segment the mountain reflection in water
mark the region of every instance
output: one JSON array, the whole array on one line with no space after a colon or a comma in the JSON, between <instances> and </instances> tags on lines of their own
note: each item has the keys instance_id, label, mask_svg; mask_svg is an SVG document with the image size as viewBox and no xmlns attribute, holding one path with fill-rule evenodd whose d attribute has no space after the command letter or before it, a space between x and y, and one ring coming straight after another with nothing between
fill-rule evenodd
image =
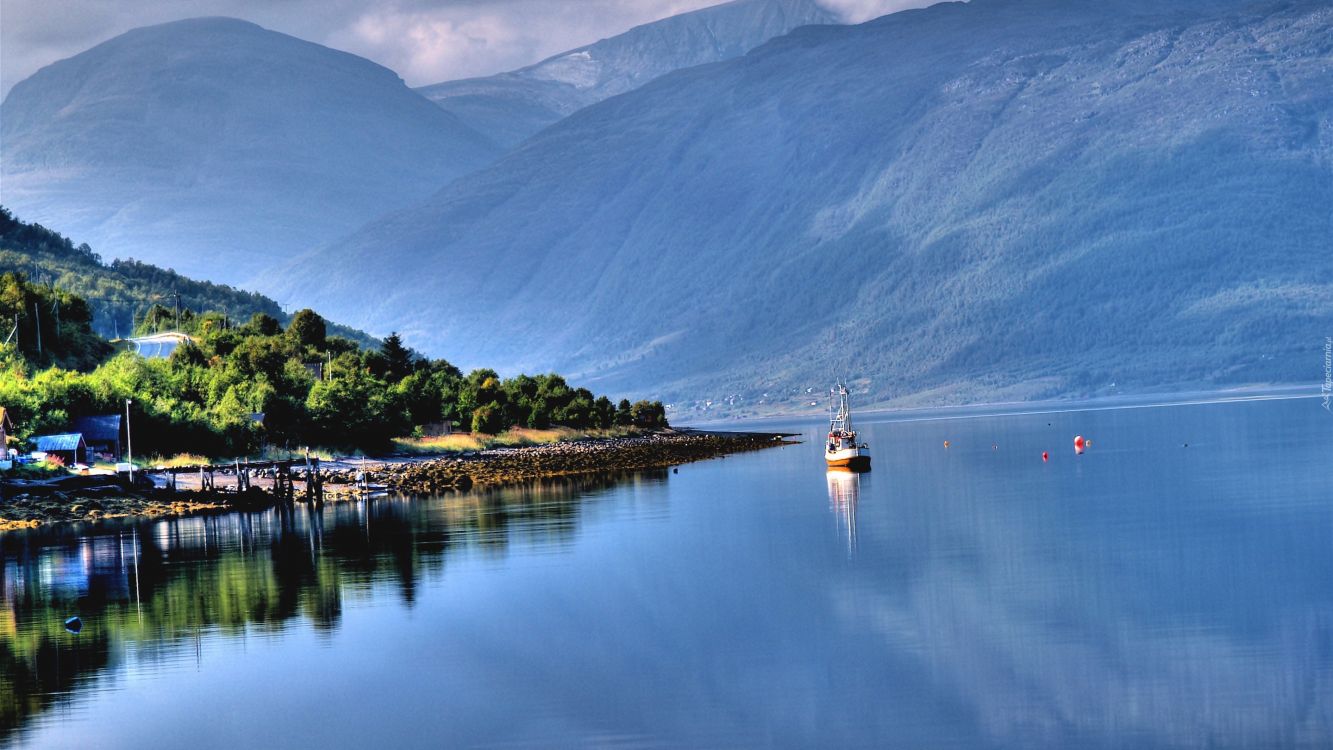
<instances>
[{"instance_id":1,"label":"mountain reflection in water","mask_svg":"<svg viewBox=\"0 0 1333 750\"><path fill-rule=\"evenodd\" d=\"M319 513L236 514L168 522L109 524L1 536L7 631L0 644L8 737L37 748L177 747L187 726L191 743L220 748L506 746L1119 748L1123 747L1333 747L1333 470L1333 421L1314 398L953 417L954 412L867 418L858 425L875 451L875 471L858 476L829 476L823 457L824 422L793 423L804 442L611 482L556 484L506 492L329 505ZM65 617L83 616L82 633L65 631ZM1093 439L1095 448L1076 454L1074 435Z\"/></svg>"},{"instance_id":2,"label":"mountain reflection in water","mask_svg":"<svg viewBox=\"0 0 1333 750\"><path fill-rule=\"evenodd\" d=\"M411 607L422 575L442 572L451 553L465 548L501 556L512 539L561 549L574 541L583 496L624 482L655 483L666 481L666 469L618 475L559 479L491 491L449 496L430 503L403 497L374 498L313 508L305 504L265 511L151 521L131 520L56 526L0 539L3 578L0 582L0 740L11 738L28 720L74 694L131 651L140 660L164 659L170 649L194 651L201 631L238 636L248 631L280 632L298 618L325 632L337 629L346 599L380 581L392 581L405 605ZM84 625L77 635L65 629L65 619L79 614Z\"/></svg>"}]
</instances>

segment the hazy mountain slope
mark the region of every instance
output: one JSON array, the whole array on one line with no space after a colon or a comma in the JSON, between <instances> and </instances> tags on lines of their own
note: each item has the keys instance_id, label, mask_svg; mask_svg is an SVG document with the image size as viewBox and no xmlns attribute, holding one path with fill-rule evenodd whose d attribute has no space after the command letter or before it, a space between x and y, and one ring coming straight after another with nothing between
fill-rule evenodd
<instances>
[{"instance_id":1,"label":"hazy mountain slope","mask_svg":"<svg viewBox=\"0 0 1333 750\"><path fill-rule=\"evenodd\" d=\"M334 269L323 287L303 298L371 331L398 330L453 359L600 372L608 380L668 396L776 393L825 384L834 373L858 376L873 399L941 388L948 398L1044 395L1105 387L1322 379L1322 347L1333 309L1333 5L1327 2L1175 4L1166 12L1149 3L975 1L895 14L860 26L802 28L735 61L687 69L577 113L486 170L457 181L425 204L373 223L318 255ZM373 288L376 306L346 303Z\"/></svg>"},{"instance_id":2,"label":"hazy mountain slope","mask_svg":"<svg viewBox=\"0 0 1333 750\"><path fill-rule=\"evenodd\" d=\"M407 88L395 73L369 61L231 19L209 17L138 29L45 68L15 86L0 107L2 201L24 217L64 228L112 256L131 256L216 280L237 281L284 258L285 253L328 241L383 212L429 195L447 180L491 160L497 151L486 139Z\"/></svg>"},{"instance_id":3,"label":"hazy mountain slope","mask_svg":"<svg viewBox=\"0 0 1333 750\"><path fill-rule=\"evenodd\" d=\"M737 57L768 40L805 25L838 23L837 17L813 0L735 0L729 2L642 25L616 36L553 57L523 69L487 77L446 82L418 89L422 94L501 144L511 147L541 129L587 105L633 89L673 70Z\"/></svg>"}]
</instances>

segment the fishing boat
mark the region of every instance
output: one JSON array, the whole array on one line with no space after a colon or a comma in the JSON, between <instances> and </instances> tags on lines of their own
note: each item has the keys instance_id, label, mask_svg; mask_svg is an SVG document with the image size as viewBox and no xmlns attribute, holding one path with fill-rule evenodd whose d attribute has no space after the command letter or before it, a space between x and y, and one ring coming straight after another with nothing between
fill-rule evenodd
<instances>
[{"instance_id":1,"label":"fishing boat","mask_svg":"<svg viewBox=\"0 0 1333 750\"><path fill-rule=\"evenodd\" d=\"M840 382L832 391L832 414L826 446L825 456L828 467L837 467L860 471L869 470L871 460L866 443L857 443L857 434L851 424L848 389Z\"/></svg>"}]
</instances>

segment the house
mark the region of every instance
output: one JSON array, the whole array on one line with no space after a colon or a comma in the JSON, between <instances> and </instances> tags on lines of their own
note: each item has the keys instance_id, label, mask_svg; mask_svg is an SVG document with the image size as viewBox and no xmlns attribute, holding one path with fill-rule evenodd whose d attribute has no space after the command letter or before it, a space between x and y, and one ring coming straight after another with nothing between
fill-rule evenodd
<instances>
[{"instance_id":1,"label":"house","mask_svg":"<svg viewBox=\"0 0 1333 750\"><path fill-rule=\"evenodd\" d=\"M10 455L7 441L14 428L9 416L6 408L0 406L0 469L6 469L10 468Z\"/></svg>"},{"instance_id":2,"label":"house","mask_svg":"<svg viewBox=\"0 0 1333 750\"><path fill-rule=\"evenodd\" d=\"M120 459L124 442L123 419L120 414L81 417L74 420L74 431L83 435L90 452L105 456L114 461Z\"/></svg>"},{"instance_id":3,"label":"house","mask_svg":"<svg viewBox=\"0 0 1333 750\"><path fill-rule=\"evenodd\" d=\"M7 442L8 436L13 432L14 428L13 424L5 407L0 407L0 453L4 453L2 457L7 457L8 453Z\"/></svg>"},{"instance_id":4,"label":"house","mask_svg":"<svg viewBox=\"0 0 1333 750\"><path fill-rule=\"evenodd\" d=\"M36 444L36 451L58 457L68 466L81 462L87 462L89 458L89 452L87 444L82 433L68 433L35 437L31 440Z\"/></svg>"}]
</instances>

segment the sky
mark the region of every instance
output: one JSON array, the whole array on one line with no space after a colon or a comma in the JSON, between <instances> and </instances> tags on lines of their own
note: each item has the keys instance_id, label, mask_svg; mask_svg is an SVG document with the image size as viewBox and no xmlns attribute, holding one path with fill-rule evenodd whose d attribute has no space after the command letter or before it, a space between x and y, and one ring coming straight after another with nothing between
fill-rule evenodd
<instances>
[{"instance_id":1,"label":"sky","mask_svg":"<svg viewBox=\"0 0 1333 750\"><path fill-rule=\"evenodd\" d=\"M510 70L624 31L633 26L720 2L716 0L0 0L0 91L5 92L44 65L75 54L136 27L201 16L229 16L245 19L270 29L366 57L392 69L413 86ZM853 21L864 20L900 6L919 4L902 0L820 0Z\"/></svg>"}]
</instances>

